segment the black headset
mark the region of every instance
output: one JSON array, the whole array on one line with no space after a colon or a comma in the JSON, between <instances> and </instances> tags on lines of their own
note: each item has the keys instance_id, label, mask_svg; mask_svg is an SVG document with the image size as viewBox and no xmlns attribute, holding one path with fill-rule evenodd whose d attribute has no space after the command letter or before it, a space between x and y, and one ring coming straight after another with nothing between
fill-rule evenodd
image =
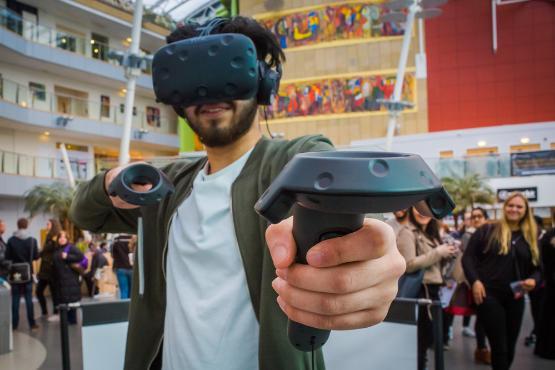
<instances>
[{"instance_id":1,"label":"black headset","mask_svg":"<svg viewBox=\"0 0 555 370\"><path fill-rule=\"evenodd\" d=\"M238 33L219 33L230 19L215 18L202 25L195 25L197 36L168 44L156 52L153 62L153 87L158 101L173 107L178 115L184 117L184 107L211 103L227 100L243 100L255 97L259 105L271 105L274 97L278 93L282 72L281 64L276 60L276 67L272 68L265 60L258 59L255 44L248 36Z\"/></svg>"}]
</instances>

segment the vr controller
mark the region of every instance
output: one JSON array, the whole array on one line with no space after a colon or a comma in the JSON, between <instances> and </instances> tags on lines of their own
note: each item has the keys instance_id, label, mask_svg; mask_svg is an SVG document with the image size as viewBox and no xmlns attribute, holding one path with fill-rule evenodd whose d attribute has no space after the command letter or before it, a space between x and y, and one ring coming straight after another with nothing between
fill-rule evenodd
<instances>
[{"instance_id":1,"label":"vr controller","mask_svg":"<svg viewBox=\"0 0 555 370\"><path fill-rule=\"evenodd\" d=\"M141 163L129 166L122 170L111 183L108 190L109 196L118 196L126 202L135 205L151 205L160 202L166 196L174 192L174 186L164 173L151 165ZM142 185L151 184L152 188L145 192L139 192L134 190L132 186L134 184Z\"/></svg>"},{"instance_id":2,"label":"vr controller","mask_svg":"<svg viewBox=\"0 0 555 370\"><path fill-rule=\"evenodd\" d=\"M398 153L346 152L323 152L298 154L288 163L255 205L255 210L273 224L287 217L292 208L294 217L293 235L297 245L296 263L307 264L306 255L310 248L321 241L345 235L361 228L366 213L395 211L415 205L420 213L437 218L445 217L456 206L437 178L420 156ZM160 171L149 165L139 164L124 169L111 184L109 193L137 205L154 204L173 191L173 186ZM289 320L288 335L291 343L299 350L310 351L320 348L328 339L330 331L310 327ZM152 183L153 187L148 193L135 192L130 185L137 183Z\"/></svg>"},{"instance_id":3,"label":"vr controller","mask_svg":"<svg viewBox=\"0 0 555 370\"><path fill-rule=\"evenodd\" d=\"M355 231L362 227L365 213L396 211L414 205L420 213L437 218L443 217L453 210L454 203L439 181L420 156L396 153L348 152L320 152L296 155L286 166L255 205L255 210L273 224L287 217L292 207L294 216L293 227L293 234L297 247L296 263L307 264L306 255L311 247L324 240L341 236ZM288 335L291 343L298 349L304 351L312 351L321 347L328 339L331 331L314 328L289 320L288 327Z\"/></svg>"}]
</instances>

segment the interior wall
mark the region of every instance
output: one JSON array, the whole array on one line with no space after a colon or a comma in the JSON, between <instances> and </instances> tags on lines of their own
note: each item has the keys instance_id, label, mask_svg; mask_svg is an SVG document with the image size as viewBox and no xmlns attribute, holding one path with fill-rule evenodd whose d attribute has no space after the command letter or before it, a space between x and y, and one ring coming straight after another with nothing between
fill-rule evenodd
<instances>
[{"instance_id":1,"label":"interior wall","mask_svg":"<svg viewBox=\"0 0 555 370\"><path fill-rule=\"evenodd\" d=\"M402 43L402 36L367 39L353 42L351 40L331 43L321 43L299 48L284 48L287 60L285 64L281 87L285 88L289 82L301 80L314 81L345 75L356 77L372 74L395 75ZM320 133L329 137L337 146L348 146L351 141L385 136L387 131L388 113L383 111L330 114L315 117L307 116L268 120L271 132L284 134L287 139L303 135ZM240 0L240 14L251 16L260 19L268 16L285 14L293 11L304 12L326 4L339 4L331 1L297 0L284 0L281 8L269 11L264 0ZM402 123L398 134L412 134L428 132L428 106L425 80L417 79L415 88L416 108L403 114ZM415 54L418 41L415 31L411 44L407 66L411 74L415 72ZM347 4L367 4L373 1L359 2L347 2Z\"/></svg>"},{"instance_id":2,"label":"interior wall","mask_svg":"<svg viewBox=\"0 0 555 370\"><path fill-rule=\"evenodd\" d=\"M426 40L428 59L428 98L430 131L436 131L509 124L549 121L555 120L555 1L530 1L497 7L497 22L498 48L495 54L492 48L492 15L491 2L482 0L451 0L441 8L445 12L439 17L426 22Z\"/></svg>"}]
</instances>

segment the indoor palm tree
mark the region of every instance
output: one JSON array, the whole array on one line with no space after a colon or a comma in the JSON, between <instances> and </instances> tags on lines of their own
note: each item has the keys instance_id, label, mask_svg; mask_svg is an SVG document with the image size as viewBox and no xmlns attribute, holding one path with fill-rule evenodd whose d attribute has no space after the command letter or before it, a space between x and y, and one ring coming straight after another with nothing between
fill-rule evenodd
<instances>
[{"instance_id":1,"label":"indoor palm tree","mask_svg":"<svg viewBox=\"0 0 555 370\"><path fill-rule=\"evenodd\" d=\"M493 204L495 200L494 192L493 191L479 174L473 173L475 174L468 174L463 177L446 177L442 178L443 185L455 202L456 206L453 212L455 220L455 225L457 223L458 216L463 214L466 210L470 209L479 204Z\"/></svg>"},{"instance_id":2,"label":"indoor palm tree","mask_svg":"<svg viewBox=\"0 0 555 370\"><path fill-rule=\"evenodd\" d=\"M74 233L74 227L68 216L70 206L73 198L74 190L67 184L61 182L58 182L47 185L37 185L25 193L25 211L30 213L30 218L40 213L48 213L59 219L65 230L67 230L71 239L73 239Z\"/></svg>"}]
</instances>

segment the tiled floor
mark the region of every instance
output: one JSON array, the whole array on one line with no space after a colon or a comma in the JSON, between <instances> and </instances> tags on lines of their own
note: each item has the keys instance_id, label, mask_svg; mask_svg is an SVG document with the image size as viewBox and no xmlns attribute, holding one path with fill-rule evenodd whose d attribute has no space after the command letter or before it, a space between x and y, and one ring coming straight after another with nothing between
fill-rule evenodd
<instances>
[{"instance_id":1,"label":"tiled floor","mask_svg":"<svg viewBox=\"0 0 555 370\"><path fill-rule=\"evenodd\" d=\"M0 355L0 369L27 370L27 369L58 370L62 369L60 342L60 327L59 322L49 322L45 319L39 317L38 322L41 328L32 332L26 329L26 322L22 303L21 308L22 319L19 330L14 332L14 351L9 354ZM461 318L455 318L454 337L450 350L445 352L445 370L485 370L489 367L482 365L476 365L473 360L473 355L475 339L461 336ZM523 345L523 338L530 331L532 324L530 314L526 310L521 336L518 341L517 354L511 370L548 370L555 369L555 361L544 360L534 356L532 348L528 348ZM79 325L70 327L71 370L82 370L81 341L81 334ZM370 361L367 366L359 369L373 369ZM38 307L35 312L39 312Z\"/></svg>"}]
</instances>

